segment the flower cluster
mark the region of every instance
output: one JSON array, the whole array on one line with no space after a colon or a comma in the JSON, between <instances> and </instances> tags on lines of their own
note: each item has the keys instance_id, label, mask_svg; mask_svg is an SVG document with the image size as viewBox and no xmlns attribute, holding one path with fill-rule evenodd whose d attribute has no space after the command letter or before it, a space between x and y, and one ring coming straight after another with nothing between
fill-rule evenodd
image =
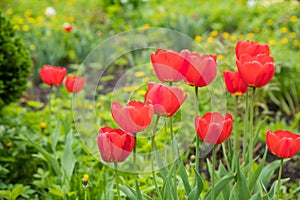
<instances>
[{"instance_id":1,"label":"flower cluster","mask_svg":"<svg viewBox=\"0 0 300 200\"><path fill-rule=\"evenodd\" d=\"M145 102L138 102L133 100L123 106L118 102L113 102L111 109L112 117L121 129L113 129L109 127L104 127L100 129L98 136L98 147L103 160L109 162L120 162L124 161L132 150L136 139L135 134L147 129L151 123L153 114L160 116L171 117L176 113L187 97L183 90L176 86L170 86L160 83L149 82L147 91L145 95ZM202 87L206 86L212 82L217 74L216 55L206 54L202 55L185 50L178 52L170 50L163 50L159 49L152 53L150 57L155 74L161 82L178 82L182 80L188 85L196 87ZM224 79L226 87L229 93L238 96L245 94L250 86L258 88L265 86L271 80L274 75L275 70L273 57L270 56L270 50L268 45L264 44L260 44L253 41L245 40L237 42L235 49L236 57L236 63L238 71L234 72L227 70L223 72ZM217 112L207 112L202 117L198 116L195 117L195 129L200 139L211 144L220 144L226 140L231 134L233 121L231 114L227 113L223 116ZM268 131L267 138L267 143L271 152L280 157L284 158L294 156L299 150L299 136L286 131L275 131L275 133Z\"/></svg>"},{"instance_id":2,"label":"flower cluster","mask_svg":"<svg viewBox=\"0 0 300 200\"><path fill-rule=\"evenodd\" d=\"M40 76L43 82L50 86L60 86L65 78L66 74L66 68L55 66L48 65L44 65L41 69L40 72ZM68 75L66 78L65 85L66 89L70 92L73 93L77 93L82 90L85 84L85 79L84 77L76 76L72 76Z\"/></svg>"}]
</instances>

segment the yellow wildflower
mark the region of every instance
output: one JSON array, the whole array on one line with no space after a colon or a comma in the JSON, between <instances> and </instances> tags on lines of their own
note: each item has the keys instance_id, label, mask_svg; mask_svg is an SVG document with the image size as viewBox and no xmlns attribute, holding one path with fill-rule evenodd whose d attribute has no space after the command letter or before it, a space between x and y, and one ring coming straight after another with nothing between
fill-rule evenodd
<instances>
[{"instance_id":1,"label":"yellow wildflower","mask_svg":"<svg viewBox=\"0 0 300 200\"><path fill-rule=\"evenodd\" d=\"M14 144L10 141L5 144L7 148L8 147L9 148Z\"/></svg>"},{"instance_id":2,"label":"yellow wildflower","mask_svg":"<svg viewBox=\"0 0 300 200\"><path fill-rule=\"evenodd\" d=\"M216 30L214 30L210 32L210 36L212 37L216 37L218 35L218 31Z\"/></svg>"},{"instance_id":3,"label":"yellow wildflower","mask_svg":"<svg viewBox=\"0 0 300 200\"><path fill-rule=\"evenodd\" d=\"M142 79L142 82L145 83L149 82L149 78L147 77L146 77Z\"/></svg>"},{"instance_id":4,"label":"yellow wildflower","mask_svg":"<svg viewBox=\"0 0 300 200\"><path fill-rule=\"evenodd\" d=\"M295 32L291 32L289 35L290 38L296 38L296 33Z\"/></svg>"},{"instance_id":5,"label":"yellow wildflower","mask_svg":"<svg viewBox=\"0 0 300 200\"><path fill-rule=\"evenodd\" d=\"M285 27L281 27L283 28L280 28L280 32L283 33L287 33L288 31L289 30Z\"/></svg>"},{"instance_id":6,"label":"yellow wildflower","mask_svg":"<svg viewBox=\"0 0 300 200\"><path fill-rule=\"evenodd\" d=\"M298 46L299 45L299 41L298 40L294 40L293 42L293 46Z\"/></svg>"},{"instance_id":7,"label":"yellow wildflower","mask_svg":"<svg viewBox=\"0 0 300 200\"><path fill-rule=\"evenodd\" d=\"M8 9L7 11L6 9L6 14L9 15L10 15L14 12L13 11L12 9Z\"/></svg>"},{"instance_id":8,"label":"yellow wildflower","mask_svg":"<svg viewBox=\"0 0 300 200\"><path fill-rule=\"evenodd\" d=\"M231 35L230 38L231 41L236 41L236 39L237 39L235 35Z\"/></svg>"},{"instance_id":9,"label":"yellow wildflower","mask_svg":"<svg viewBox=\"0 0 300 200\"><path fill-rule=\"evenodd\" d=\"M272 39L268 41L268 44L271 45L275 45L276 43L276 41Z\"/></svg>"},{"instance_id":10,"label":"yellow wildflower","mask_svg":"<svg viewBox=\"0 0 300 200\"><path fill-rule=\"evenodd\" d=\"M247 37L250 38L254 38L255 34L254 36L254 33L248 33Z\"/></svg>"},{"instance_id":11,"label":"yellow wildflower","mask_svg":"<svg viewBox=\"0 0 300 200\"><path fill-rule=\"evenodd\" d=\"M30 29L28 25L24 25L23 24L22 29L24 32L28 32Z\"/></svg>"},{"instance_id":12,"label":"yellow wildflower","mask_svg":"<svg viewBox=\"0 0 300 200\"><path fill-rule=\"evenodd\" d=\"M198 35L196 35L194 39L198 42L201 42L202 41L202 37Z\"/></svg>"},{"instance_id":13,"label":"yellow wildflower","mask_svg":"<svg viewBox=\"0 0 300 200\"><path fill-rule=\"evenodd\" d=\"M294 15L290 17L290 22L297 22L298 19L297 16Z\"/></svg>"},{"instance_id":14,"label":"yellow wildflower","mask_svg":"<svg viewBox=\"0 0 300 200\"><path fill-rule=\"evenodd\" d=\"M272 19L268 19L270 20L267 20L267 25L271 25L270 26L274 24L273 20Z\"/></svg>"},{"instance_id":15,"label":"yellow wildflower","mask_svg":"<svg viewBox=\"0 0 300 200\"><path fill-rule=\"evenodd\" d=\"M139 89L138 94L142 96L146 94L146 91L144 90L140 90Z\"/></svg>"},{"instance_id":16,"label":"yellow wildflower","mask_svg":"<svg viewBox=\"0 0 300 200\"><path fill-rule=\"evenodd\" d=\"M284 37L284 38L281 39L281 43L283 44L287 44L288 43L288 39Z\"/></svg>"},{"instance_id":17,"label":"yellow wildflower","mask_svg":"<svg viewBox=\"0 0 300 200\"><path fill-rule=\"evenodd\" d=\"M41 122L40 122L39 126L40 124L40 128L45 129L47 127L47 123L43 121Z\"/></svg>"},{"instance_id":18,"label":"yellow wildflower","mask_svg":"<svg viewBox=\"0 0 300 200\"><path fill-rule=\"evenodd\" d=\"M213 37L208 37L207 40L207 42L211 43L215 41L214 40Z\"/></svg>"},{"instance_id":19,"label":"yellow wildflower","mask_svg":"<svg viewBox=\"0 0 300 200\"><path fill-rule=\"evenodd\" d=\"M145 76L145 72L141 71L137 71L139 72L135 72L135 76L138 78L143 77Z\"/></svg>"},{"instance_id":20,"label":"yellow wildflower","mask_svg":"<svg viewBox=\"0 0 300 200\"><path fill-rule=\"evenodd\" d=\"M224 32L223 34L222 32L222 37L226 39L227 39L231 36L230 35L228 32Z\"/></svg>"},{"instance_id":21,"label":"yellow wildflower","mask_svg":"<svg viewBox=\"0 0 300 200\"><path fill-rule=\"evenodd\" d=\"M35 51L36 50L36 46L32 44L29 46L29 48L31 51Z\"/></svg>"},{"instance_id":22,"label":"yellow wildflower","mask_svg":"<svg viewBox=\"0 0 300 200\"><path fill-rule=\"evenodd\" d=\"M144 24L143 27L147 29L148 28L150 28L150 24L148 23Z\"/></svg>"}]
</instances>

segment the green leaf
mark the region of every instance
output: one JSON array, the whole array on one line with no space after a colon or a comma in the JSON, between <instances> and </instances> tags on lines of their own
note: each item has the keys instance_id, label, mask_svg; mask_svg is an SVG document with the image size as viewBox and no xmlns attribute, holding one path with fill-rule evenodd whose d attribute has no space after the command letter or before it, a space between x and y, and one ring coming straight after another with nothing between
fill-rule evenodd
<instances>
[{"instance_id":1,"label":"green leaf","mask_svg":"<svg viewBox=\"0 0 300 200\"><path fill-rule=\"evenodd\" d=\"M12 199L11 198L11 191L9 190L0 190L0 197L2 197L8 200Z\"/></svg>"},{"instance_id":2,"label":"green leaf","mask_svg":"<svg viewBox=\"0 0 300 200\"><path fill-rule=\"evenodd\" d=\"M262 126L266 121L268 119L266 116L266 118L259 122L258 127L255 133L254 142L254 144L256 144L258 139L259 133L260 135L260 131L262 127Z\"/></svg>"},{"instance_id":3,"label":"green leaf","mask_svg":"<svg viewBox=\"0 0 300 200\"><path fill-rule=\"evenodd\" d=\"M52 168L56 174L58 176L62 176L62 175L59 163L58 162L54 156L49 153L42 147L38 144L30 139L28 135L25 132L25 137L27 138L27 142L28 142L41 153L48 162L48 163Z\"/></svg>"},{"instance_id":4,"label":"green leaf","mask_svg":"<svg viewBox=\"0 0 300 200\"><path fill-rule=\"evenodd\" d=\"M260 192L258 192L252 196L249 200L263 200L260 194Z\"/></svg>"},{"instance_id":5,"label":"green leaf","mask_svg":"<svg viewBox=\"0 0 300 200\"><path fill-rule=\"evenodd\" d=\"M128 185L124 186L125 185L120 185L120 190L124 193L126 197L132 200L136 200L136 196L134 191L132 190L131 189Z\"/></svg>"},{"instance_id":6,"label":"green leaf","mask_svg":"<svg viewBox=\"0 0 300 200\"><path fill-rule=\"evenodd\" d=\"M65 172L68 178L72 176L76 161L76 158L72 150L73 138L72 131L70 131L68 135L66 137L65 146L62 157L61 161L61 165Z\"/></svg>"},{"instance_id":7,"label":"green leaf","mask_svg":"<svg viewBox=\"0 0 300 200\"><path fill-rule=\"evenodd\" d=\"M249 199L251 197L249 189L247 183L247 181L243 172L240 166L239 159L237 159L236 163L237 168L237 172L236 176L237 180L236 184L237 186L237 190L239 194L239 199Z\"/></svg>"},{"instance_id":8,"label":"green leaf","mask_svg":"<svg viewBox=\"0 0 300 200\"><path fill-rule=\"evenodd\" d=\"M154 145L155 159L159 168L160 173L164 179L168 176L168 171L166 166L163 162L160 155L158 150L157 149L156 143L154 140Z\"/></svg>"},{"instance_id":9,"label":"green leaf","mask_svg":"<svg viewBox=\"0 0 300 200\"><path fill-rule=\"evenodd\" d=\"M177 159L179 169L179 173L181 177L185 190L185 191L187 195L191 192L191 188L189 184L188 176L185 168L181 160L182 159Z\"/></svg>"},{"instance_id":10,"label":"green leaf","mask_svg":"<svg viewBox=\"0 0 300 200\"><path fill-rule=\"evenodd\" d=\"M195 177L195 183L194 187L191 191L188 196L188 200L193 200L200 199L200 195L203 189L204 188L202 179L200 175L197 170L194 169Z\"/></svg>"},{"instance_id":11,"label":"green leaf","mask_svg":"<svg viewBox=\"0 0 300 200\"><path fill-rule=\"evenodd\" d=\"M58 140L60 132L60 123L61 122L57 121L56 126L53 132L51 133L50 138L51 147L53 152L56 152L56 147Z\"/></svg>"},{"instance_id":12,"label":"green leaf","mask_svg":"<svg viewBox=\"0 0 300 200\"><path fill-rule=\"evenodd\" d=\"M261 180L265 187L267 187L269 183L273 177L274 172L278 167L279 169L280 164L280 160L276 160L278 161L275 161L265 166L262 171L259 177L260 181ZM283 162L285 162L289 159L285 159L285 161Z\"/></svg>"},{"instance_id":13,"label":"green leaf","mask_svg":"<svg viewBox=\"0 0 300 200\"><path fill-rule=\"evenodd\" d=\"M217 183L215 187L215 194L216 194L215 198L217 198L217 197L225 186L232 180L235 178L235 175L231 173L228 174L220 179ZM204 199L209 200L211 199L211 192L213 191L209 190L206 194Z\"/></svg>"},{"instance_id":14,"label":"green leaf","mask_svg":"<svg viewBox=\"0 0 300 200\"><path fill-rule=\"evenodd\" d=\"M23 185L19 185L14 188L13 189L11 193L11 200L13 200L17 199L17 197L21 195L23 191L24 187L23 189Z\"/></svg>"},{"instance_id":15,"label":"green leaf","mask_svg":"<svg viewBox=\"0 0 300 200\"><path fill-rule=\"evenodd\" d=\"M249 190L251 191L253 188L258 179L258 178L260 175L264 167L265 162L267 153L268 149L267 151L267 147L266 145L265 151L263 157L263 158L260 163L256 170L255 170L254 174L250 176L249 185Z\"/></svg>"},{"instance_id":16,"label":"green leaf","mask_svg":"<svg viewBox=\"0 0 300 200\"><path fill-rule=\"evenodd\" d=\"M274 182L271 187L268 194L268 197L271 199L275 198L275 197L277 194L277 190L278 180L274 181ZM281 179L281 183L282 185L289 181L291 179L289 178L284 178L286 179Z\"/></svg>"}]
</instances>

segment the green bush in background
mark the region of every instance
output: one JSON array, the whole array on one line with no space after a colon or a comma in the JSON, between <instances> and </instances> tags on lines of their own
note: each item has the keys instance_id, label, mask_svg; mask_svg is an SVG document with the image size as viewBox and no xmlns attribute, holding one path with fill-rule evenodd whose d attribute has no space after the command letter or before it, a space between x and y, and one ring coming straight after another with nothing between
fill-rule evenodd
<instances>
[{"instance_id":1,"label":"green bush in background","mask_svg":"<svg viewBox=\"0 0 300 200\"><path fill-rule=\"evenodd\" d=\"M16 37L12 26L9 21L0 14L0 75L0 108L4 107L5 105L17 100L17 99L21 97L22 93L26 88L27 78L29 74L31 66L31 60L29 54L19 38Z\"/></svg>"}]
</instances>

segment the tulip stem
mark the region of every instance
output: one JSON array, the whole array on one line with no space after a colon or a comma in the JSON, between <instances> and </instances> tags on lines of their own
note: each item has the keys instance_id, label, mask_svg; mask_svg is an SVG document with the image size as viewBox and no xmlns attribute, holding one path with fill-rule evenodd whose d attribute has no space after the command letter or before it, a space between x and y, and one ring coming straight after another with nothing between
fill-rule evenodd
<instances>
[{"instance_id":1,"label":"tulip stem","mask_svg":"<svg viewBox=\"0 0 300 200\"><path fill-rule=\"evenodd\" d=\"M255 87L252 87L252 95L250 103L250 125L249 130L250 134L249 141L249 173L250 175L252 171L253 155L253 150L254 146L253 142L254 136L253 129L254 113L254 107Z\"/></svg>"},{"instance_id":2,"label":"tulip stem","mask_svg":"<svg viewBox=\"0 0 300 200\"><path fill-rule=\"evenodd\" d=\"M280 166L279 173L278 177L277 190L276 200L279 200L280 190L280 186L282 185L280 185L282 173L283 162L283 158L281 158Z\"/></svg>"},{"instance_id":3,"label":"tulip stem","mask_svg":"<svg viewBox=\"0 0 300 200\"><path fill-rule=\"evenodd\" d=\"M153 155L154 155L154 151L156 151L155 146L155 135L160 116L158 114L153 128L153 130L151 140L151 144ZM151 160L152 173L153 177L153 181L158 195L161 200L162 198L157 184L156 177L156 176L154 164L154 160L155 156L154 156L153 157Z\"/></svg>"},{"instance_id":4,"label":"tulip stem","mask_svg":"<svg viewBox=\"0 0 300 200\"><path fill-rule=\"evenodd\" d=\"M200 140L197 134L196 135L196 163L195 167L197 172L199 172L199 159L200 155L198 154L200 154L199 150L200 151L199 147L200 145ZM196 111L195 109L196 115L198 115L199 111L199 107L198 92L198 87L195 86L195 90L196 102Z\"/></svg>"},{"instance_id":5,"label":"tulip stem","mask_svg":"<svg viewBox=\"0 0 300 200\"><path fill-rule=\"evenodd\" d=\"M118 175L117 162L114 162L115 176L116 181L116 185L118 200L122 199L120 197L120 193L119 182Z\"/></svg>"},{"instance_id":6,"label":"tulip stem","mask_svg":"<svg viewBox=\"0 0 300 200\"><path fill-rule=\"evenodd\" d=\"M49 128L50 134L52 130L51 129L51 114L52 116L51 109L51 100L53 87L51 84L49 94L49 104L48 102L49 106L48 104L49 108Z\"/></svg>"},{"instance_id":7,"label":"tulip stem","mask_svg":"<svg viewBox=\"0 0 300 200\"><path fill-rule=\"evenodd\" d=\"M137 199L138 200L142 199L140 193L138 181L137 165L136 160L136 154L137 138L136 133L133 133L135 142L133 150L133 161L134 169L134 173L136 173L135 178L136 193L136 197Z\"/></svg>"},{"instance_id":8,"label":"tulip stem","mask_svg":"<svg viewBox=\"0 0 300 200\"><path fill-rule=\"evenodd\" d=\"M238 154L240 148L238 147L240 147L239 142L240 135L238 131L237 132L237 127L238 111L238 96L236 96L235 99L235 113L234 128L234 149L236 154Z\"/></svg>"},{"instance_id":9,"label":"tulip stem","mask_svg":"<svg viewBox=\"0 0 300 200\"><path fill-rule=\"evenodd\" d=\"M245 108L244 123L244 127L243 144L243 162L245 163L247 162L246 157L246 152L247 148L246 148L248 140L248 128L249 112L249 92L246 92Z\"/></svg>"},{"instance_id":10,"label":"tulip stem","mask_svg":"<svg viewBox=\"0 0 300 200\"><path fill-rule=\"evenodd\" d=\"M211 197L213 197L210 199L215 200L215 172L216 156L216 145L214 145L212 151L212 171L211 169L212 173L212 195Z\"/></svg>"}]
</instances>

